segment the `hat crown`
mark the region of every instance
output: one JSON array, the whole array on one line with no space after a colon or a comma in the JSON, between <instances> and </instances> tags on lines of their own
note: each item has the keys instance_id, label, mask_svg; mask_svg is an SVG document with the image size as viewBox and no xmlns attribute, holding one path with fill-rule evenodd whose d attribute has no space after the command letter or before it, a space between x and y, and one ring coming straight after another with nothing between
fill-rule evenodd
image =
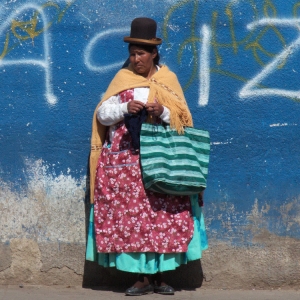
<instances>
[{"instance_id":1,"label":"hat crown","mask_svg":"<svg viewBox=\"0 0 300 300\"><path fill-rule=\"evenodd\" d=\"M124 41L128 43L138 44L143 45L152 45L156 46L161 44L162 43L162 39L156 37L157 23L152 19L144 17L138 17L140 18L135 18L131 23L131 27L130 36L126 37L124 37Z\"/></svg>"},{"instance_id":2,"label":"hat crown","mask_svg":"<svg viewBox=\"0 0 300 300\"><path fill-rule=\"evenodd\" d=\"M133 38L150 40L152 39L156 39L156 34L157 26L156 22L152 19L148 18L137 18L133 20L131 24L131 28L130 37Z\"/></svg>"}]
</instances>

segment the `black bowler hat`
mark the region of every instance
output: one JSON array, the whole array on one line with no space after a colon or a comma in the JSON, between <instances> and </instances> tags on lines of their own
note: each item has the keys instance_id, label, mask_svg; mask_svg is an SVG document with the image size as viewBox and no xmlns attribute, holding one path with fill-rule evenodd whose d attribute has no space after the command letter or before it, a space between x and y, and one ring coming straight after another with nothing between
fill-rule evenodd
<instances>
[{"instance_id":1,"label":"black bowler hat","mask_svg":"<svg viewBox=\"0 0 300 300\"><path fill-rule=\"evenodd\" d=\"M159 45L162 43L162 39L156 37L156 32L157 26L156 22L152 19L143 17L139 18L137 18L133 20L131 24L131 28L130 37L124 37L124 41L128 43L136 44L149 45Z\"/></svg>"}]
</instances>

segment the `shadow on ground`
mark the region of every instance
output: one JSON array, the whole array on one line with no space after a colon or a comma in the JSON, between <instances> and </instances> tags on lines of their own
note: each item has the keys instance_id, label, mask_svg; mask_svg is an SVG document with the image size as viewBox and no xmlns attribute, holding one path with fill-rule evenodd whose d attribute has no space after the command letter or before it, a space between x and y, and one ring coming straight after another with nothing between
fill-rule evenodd
<instances>
[{"instance_id":1,"label":"shadow on ground","mask_svg":"<svg viewBox=\"0 0 300 300\"><path fill-rule=\"evenodd\" d=\"M101 289L124 292L125 289L133 285L137 278L137 274L127 272L123 272L118 270L114 268L106 268L99 266L96 262L85 261L83 281L82 285L84 288ZM203 280L203 273L200 260L190 261L187 265L183 265L173 271L164 272L164 279L166 282L177 290L184 289L193 289L201 287Z\"/></svg>"}]
</instances>

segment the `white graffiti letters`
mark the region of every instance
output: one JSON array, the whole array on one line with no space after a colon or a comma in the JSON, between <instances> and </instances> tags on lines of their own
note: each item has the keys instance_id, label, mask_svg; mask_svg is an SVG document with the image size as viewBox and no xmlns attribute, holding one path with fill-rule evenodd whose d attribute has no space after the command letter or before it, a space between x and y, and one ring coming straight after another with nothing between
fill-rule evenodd
<instances>
[{"instance_id":1,"label":"white graffiti letters","mask_svg":"<svg viewBox=\"0 0 300 300\"><path fill-rule=\"evenodd\" d=\"M270 76L279 69L280 66L288 61L288 59L298 51L300 47L300 19L289 19L265 18L251 23L246 27L250 30L253 30L258 27L265 26L292 27L298 31L298 37L288 45L278 54L256 75L252 79L248 80L239 92L239 97L242 99L260 97L278 96L291 98L300 99L300 90L291 90L278 88L264 88L258 87L262 84L263 80ZM202 107L208 105L210 92L210 53L212 34L211 28L207 25L203 25L200 30L200 38L199 65L198 69L199 79L199 92L198 105ZM106 38L108 35L117 34L128 32L128 29L112 29L98 34L90 41L85 50L84 55L84 61L88 69L102 73L108 72L116 68L120 68L123 62L117 62L102 66L93 64L91 59L92 53L97 43L102 39Z\"/></svg>"},{"instance_id":2,"label":"white graffiti letters","mask_svg":"<svg viewBox=\"0 0 300 300\"><path fill-rule=\"evenodd\" d=\"M51 67L50 48L50 34L47 28L48 21L46 16L42 8L32 3L29 3L21 7L9 16L5 20L0 27L0 35L3 35L6 29L9 28L11 23L20 15L31 9L39 13L44 26L43 37L43 46L44 44L43 53L43 59L10 59L4 58L0 59L0 66L25 65L30 65L40 67L44 69L45 73L45 96L49 104L53 105L57 103L57 99L53 92L51 81L52 81Z\"/></svg>"},{"instance_id":3,"label":"white graffiti letters","mask_svg":"<svg viewBox=\"0 0 300 300\"><path fill-rule=\"evenodd\" d=\"M247 29L251 30L259 26L274 25L292 27L296 28L299 33L299 37L290 44L269 63L263 70L247 83L241 90L239 94L240 98L245 98L263 96L280 96L289 97L293 98L300 99L300 90L293 91L284 89L272 88L266 88L258 89L257 86L261 84L262 80L276 71L279 66L296 52L300 47L300 19L280 19L266 18L249 24Z\"/></svg>"},{"instance_id":4,"label":"white graffiti letters","mask_svg":"<svg viewBox=\"0 0 300 300\"><path fill-rule=\"evenodd\" d=\"M208 104L210 87L210 63L209 65L210 57L210 51L209 53L211 38L211 31L209 27L210 26L204 25L201 29L202 45L200 53L200 68L199 75L200 79L199 94L199 100L198 102L199 106L205 106Z\"/></svg>"},{"instance_id":5,"label":"white graffiti letters","mask_svg":"<svg viewBox=\"0 0 300 300\"><path fill-rule=\"evenodd\" d=\"M110 36L114 34L119 34L128 33L130 29L126 28L122 28L124 29L113 29L102 32L93 37L86 47L84 51L84 62L88 69L92 71L100 72L101 73L105 73L114 69L119 68L121 67L124 62L118 62L103 66L100 65L98 66L94 64L91 58L93 51L95 47L99 41L107 36ZM104 46L108 46L105 43Z\"/></svg>"}]
</instances>

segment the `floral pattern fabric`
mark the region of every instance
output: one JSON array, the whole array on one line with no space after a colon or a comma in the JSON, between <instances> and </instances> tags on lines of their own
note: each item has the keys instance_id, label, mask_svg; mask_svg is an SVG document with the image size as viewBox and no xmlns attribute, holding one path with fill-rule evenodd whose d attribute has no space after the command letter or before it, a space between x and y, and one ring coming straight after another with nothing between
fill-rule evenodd
<instances>
[{"instance_id":1,"label":"floral pattern fabric","mask_svg":"<svg viewBox=\"0 0 300 300\"><path fill-rule=\"evenodd\" d=\"M111 143L107 140L104 145L98 161L95 186L94 209L94 218L97 252L101 253L144 252L173 253L186 252L190 241L193 235L194 223L191 213L191 205L189 196L176 196L160 194L145 190L143 185L139 160L139 154L131 150L131 138L123 122L119 122L115 127L115 132ZM121 102L131 101L133 97L133 89L120 93Z\"/></svg>"}]
</instances>

